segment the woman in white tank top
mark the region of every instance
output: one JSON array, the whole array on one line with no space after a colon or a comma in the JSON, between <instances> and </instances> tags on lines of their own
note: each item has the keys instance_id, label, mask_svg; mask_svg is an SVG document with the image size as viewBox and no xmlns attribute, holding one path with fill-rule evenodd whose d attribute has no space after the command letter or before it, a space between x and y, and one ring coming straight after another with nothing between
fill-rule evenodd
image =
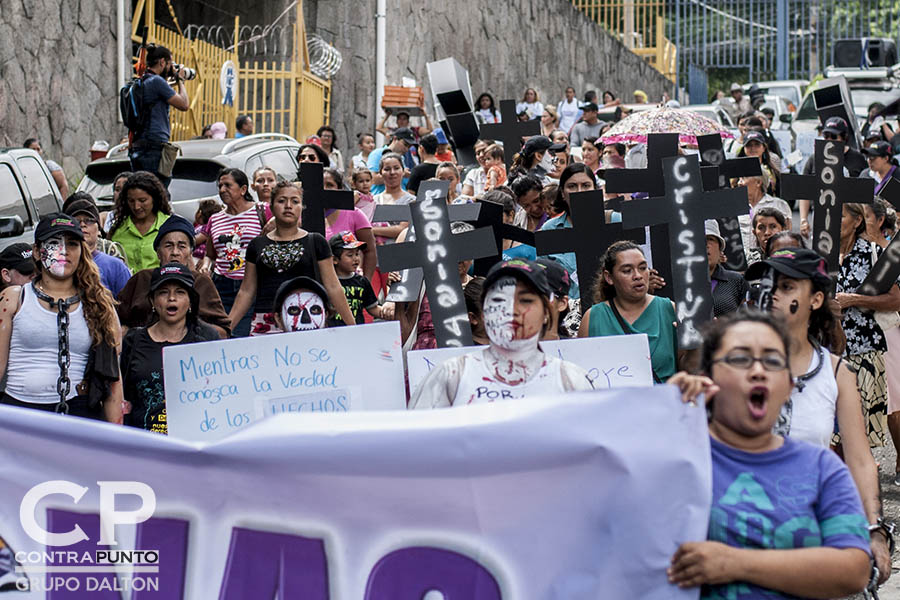
<instances>
[{"instance_id":1,"label":"woman in white tank top","mask_svg":"<svg viewBox=\"0 0 900 600\"><path fill-rule=\"evenodd\" d=\"M482 298L484 323L490 343L487 347L450 359L432 371L415 392L409 404L409 409L426 409L519 399L570 391L594 389L585 371L576 365L545 354L537 344L550 322L549 298L551 293L543 267L528 260L511 260L496 264L485 278Z\"/></svg>"},{"instance_id":2,"label":"woman in white tank top","mask_svg":"<svg viewBox=\"0 0 900 600\"><path fill-rule=\"evenodd\" d=\"M79 221L61 213L54 213L42 218L35 229L34 255L37 276L34 281L24 286L9 286L0 293L0 376L7 375L6 390L0 397L1 404L51 411L122 423L122 388L118 368L119 326L111 293L100 283L99 272L84 241ZM69 365L67 371L68 387L61 377L60 358L60 338L65 335L68 342ZM93 357L93 368L87 373L88 362Z\"/></svg>"},{"instance_id":3,"label":"woman in white tank top","mask_svg":"<svg viewBox=\"0 0 900 600\"><path fill-rule=\"evenodd\" d=\"M854 479L870 524L879 519L881 507L877 468L866 435L856 377L839 357L832 355L834 318L827 304L831 283L824 260L814 251L796 248L787 248L775 252L766 260L752 265L746 275L747 280L761 279L768 267L776 274L771 310L785 320L791 342L789 352L791 372L794 378L794 388L776 423L775 433L825 447L830 447L835 420L841 433L843 457ZM889 552L883 535L872 535L872 550L884 581L891 572Z\"/></svg>"}]
</instances>

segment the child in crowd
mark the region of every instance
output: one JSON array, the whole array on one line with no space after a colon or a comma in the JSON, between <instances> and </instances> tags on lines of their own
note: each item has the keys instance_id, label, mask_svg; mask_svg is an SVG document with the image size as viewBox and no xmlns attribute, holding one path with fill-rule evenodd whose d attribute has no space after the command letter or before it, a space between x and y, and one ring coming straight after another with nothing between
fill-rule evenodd
<instances>
[{"instance_id":1,"label":"child in crowd","mask_svg":"<svg viewBox=\"0 0 900 600\"><path fill-rule=\"evenodd\" d=\"M273 306L275 323L282 332L312 331L329 327L331 317L335 314L330 302L327 290L316 280L307 276L298 276L281 284L276 292Z\"/></svg>"},{"instance_id":2,"label":"child in crowd","mask_svg":"<svg viewBox=\"0 0 900 600\"><path fill-rule=\"evenodd\" d=\"M194 225L195 237L195 247L193 253L194 258L199 260L204 258L206 250L206 245L209 233L208 227L208 223L211 216L221 211L223 207L218 201L211 199L201 201L195 214Z\"/></svg>"},{"instance_id":3,"label":"child in crowd","mask_svg":"<svg viewBox=\"0 0 900 600\"><path fill-rule=\"evenodd\" d=\"M507 177L504 162L504 151L498 144L492 144L485 149L484 154L484 167L487 173L485 190L487 191L505 185Z\"/></svg>"},{"instance_id":4,"label":"child in crowd","mask_svg":"<svg viewBox=\"0 0 900 600\"><path fill-rule=\"evenodd\" d=\"M365 324L365 318L362 312L364 308L373 318L381 318L382 311L369 280L358 272L361 261L361 253L366 244L357 240L354 234L349 231L343 231L332 236L329 241L337 276L343 287L350 309L354 316L357 324ZM343 324L340 315L336 314L333 320L334 326Z\"/></svg>"},{"instance_id":5,"label":"child in crowd","mask_svg":"<svg viewBox=\"0 0 900 600\"><path fill-rule=\"evenodd\" d=\"M373 178L372 172L366 168L361 169L354 169L351 176L351 186L354 193L355 203L355 207L361 210L370 222L373 218L376 204L371 194L371 190Z\"/></svg>"}]
</instances>

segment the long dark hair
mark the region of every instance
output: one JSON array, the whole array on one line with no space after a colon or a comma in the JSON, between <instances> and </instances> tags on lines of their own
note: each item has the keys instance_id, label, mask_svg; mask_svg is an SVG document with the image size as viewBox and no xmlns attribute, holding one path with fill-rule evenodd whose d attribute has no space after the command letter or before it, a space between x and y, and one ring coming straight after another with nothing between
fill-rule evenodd
<instances>
[{"instance_id":1,"label":"long dark hair","mask_svg":"<svg viewBox=\"0 0 900 600\"><path fill-rule=\"evenodd\" d=\"M633 242L627 240L623 240L612 243L607 249L601 257L598 272L595 278L593 287L591 294L594 303L601 303L608 300L611 301L616 295L616 291L614 286L605 282L603 275L604 271L612 273L616 264L618 255L623 252L631 250L639 250L643 256L643 249L638 245Z\"/></svg>"},{"instance_id":2,"label":"long dark hair","mask_svg":"<svg viewBox=\"0 0 900 600\"><path fill-rule=\"evenodd\" d=\"M568 215L570 212L570 207L563 194L564 188L567 181L576 174L582 173L588 176L594 182L596 190L596 182L594 173L584 163L576 162L568 165L561 173L556 196L553 203L553 210L558 213L564 212Z\"/></svg>"},{"instance_id":3,"label":"long dark hair","mask_svg":"<svg viewBox=\"0 0 900 600\"><path fill-rule=\"evenodd\" d=\"M330 167L331 163L329 155L319 145L307 143L300 146L297 152L296 157L299 163L301 154L304 149L312 149L315 153L324 167Z\"/></svg>"},{"instance_id":4,"label":"long dark hair","mask_svg":"<svg viewBox=\"0 0 900 600\"><path fill-rule=\"evenodd\" d=\"M808 331L809 335L813 339L821 346L833 351L836 340L834 335L836 320L834 315L829 306L829 302L831 287L831 282L817 279L811 279L812 289L812 293L822 292L824 297L822 305L818 308L812 311L809 318Z\"/></svg>"},{"instance_id":5,"label":"long dark hair","mask_svg":"<svg viewBox=\"0 0 900 600\"><path fill-rule=\"evenodd\" d=\"M486 92L481 94L478 98L476 102L477 110L481 110L481 99L485 97L489 99L490 103L489 110L496 120L497 115L497 111L495 106L495 102L493 98L489 93Z\"/></svg>"},{"instance_id":6,"label":"long dark hair","mask_svg":"<svg viewBox=\"0 0 900 600\"><path fill-rule=\"evenodd\" d=\"M333 179L337 186L339 190L346 190L344 183L343 177L340 172L335 169L329 167L323 170L323 179L325 175L329 176Z\"/></svg>"},{"instance_id":7,"label":"long dark hair","mask_svg":"<svg viewBox=\"0 0 900 600\"><path fill-rule=\"evenodd\" d=\"M172 211L167 190L156 176L146 171L137 171L128 177L121 190L114 207L115 220L110 228L109 235L110 239L127 218L133 216L127 200L129 190L134 189L145 191L153 200L152 212L171 215Z\"/></svg>"}]
</instances>

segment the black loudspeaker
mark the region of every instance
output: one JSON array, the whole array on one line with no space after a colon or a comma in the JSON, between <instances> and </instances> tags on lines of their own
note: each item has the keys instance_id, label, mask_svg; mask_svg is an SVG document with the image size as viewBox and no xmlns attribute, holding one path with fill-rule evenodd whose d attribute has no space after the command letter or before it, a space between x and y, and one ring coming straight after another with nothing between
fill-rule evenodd
<instances>
[{"instance_id":1,"label":"black loudspeaker","mask_svg":"<svg viewBox=\"0 0 900 600\"><path fill-rule=\"evenodd\" d=\"M833 47L833 63L835 67L844 68L859 68L892 66L898 62L896 45L893 40L881 38L849 38L835 41Z\"/></svg>"}]
</instances>

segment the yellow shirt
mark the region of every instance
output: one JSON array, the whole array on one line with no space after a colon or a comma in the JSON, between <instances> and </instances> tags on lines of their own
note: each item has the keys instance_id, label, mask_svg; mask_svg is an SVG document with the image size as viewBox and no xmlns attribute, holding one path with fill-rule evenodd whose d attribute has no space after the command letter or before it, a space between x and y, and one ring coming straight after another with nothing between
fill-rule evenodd
<instances>
[{"instance_id":1,"label":"yellow shirt","mask_svg":"<svg viewBox=\"0 0 900 600\"><path fill-rule=\"evenodd\" d=\"M145 269L159 267L159 260L157 254L153 247L153 243L158 233L160 226L168 219L170 215L158 212L155 222L146 234L142 235L135 226L130 215L125 221L115 232L112 236L112 240L122 245L127 258L127 264L132 273Z\"/></svg>"}]
</instances>

